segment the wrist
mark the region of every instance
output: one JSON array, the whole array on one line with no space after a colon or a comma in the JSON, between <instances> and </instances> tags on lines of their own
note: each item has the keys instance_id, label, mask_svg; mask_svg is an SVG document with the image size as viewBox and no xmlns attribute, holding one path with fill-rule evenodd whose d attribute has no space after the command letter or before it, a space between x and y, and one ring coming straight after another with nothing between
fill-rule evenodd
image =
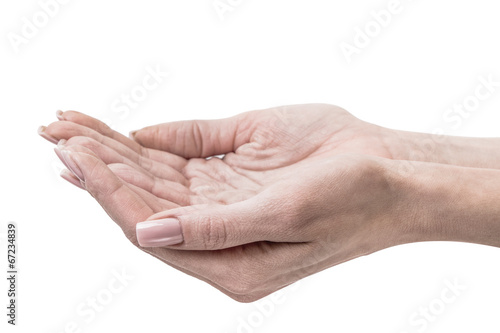
<instances>
[{"instance_id":1,"label":"wrist","mask_svg":"<svg viewBox=\"0 0 500 333\"><path fill-rule=\"evenodd\" d=\"M488 169L468 168L439 164L415 162L415 169L411 177L401 175L397 172L392 172L390 178L393 185L399 195L400 200L395 208L395 220L401 233L399 241L403 243L425 241L457 241L475 243L500 247L500 207L498 203L500 199L500 171ZM401 162L392 161L397 164Z\"/></svg>"},{"instance_id":2,"label":"wrist","mask_svg":"<svg viewBox=\"0 0 500 333\"><path fill-rule=\"evenodd\" d=\"M468 167L500 169L500 139L496 138L479 138L461 137L402 131L389 129L385 129L384 133L384 141L392 159L401 160L440 163Z\"/></svg>"}]
</instances>

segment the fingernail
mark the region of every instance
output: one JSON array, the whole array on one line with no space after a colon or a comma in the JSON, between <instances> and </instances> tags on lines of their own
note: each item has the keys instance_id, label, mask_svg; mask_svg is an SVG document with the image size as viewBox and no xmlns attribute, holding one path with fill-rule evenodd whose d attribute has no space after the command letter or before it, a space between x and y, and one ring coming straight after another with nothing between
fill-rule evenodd
<instances>
[{"instance_id":1,"label":"fingernail","mask_svg":"<svg viewBox=\"0 0 500 333\"><path fill-rule=\"evenodd\" d=\"M70 183L80 188L85 190L85 188L83 186L81 181L76 178L75 177L71 172L66 169L63 169L60 174L61 177Z\"/></svg>"},{"instance_id":2,"label":"fingernail","mask_svg":"<svg viewBox=\"0 0 500 333\"><path fill-rule=\"evenodd\" d=\"M70 152L67 150L60 150L63 160L68 168L80 181L84 182L84 176L81 170L78 165L75 161L73 157L74 153Z\"/></svg>"},{"instance_id":3,"label":"fingernail","mask_svg":"<svg viewBox=\"0 0 500 333\"><path fill-rule=\"evenodd\" d=\"M57 143L57 147L62 148L63 148L65 144L67 141L66 139L62 139Z\"/></svg>"},{"instance_id":4,"label":"fingernail","mask_svg":"<svg viewBox=\"0 0 500 333\"><path fill-rule=\"evenodd\" d=\"M137 133L137 130L133 130L135 131L130 131L129 134L129 138L133 138L132 139L134 138L136 133Z\"/></svg>"},{"instance_id":5,"label":"fingernail","mask_svg":"<svg viewBox=\"0 0 500 333\"><path fill-rule=\"evenodd\" d=\"M136 228L136 234L139 245L143 247L159 247L177 244L182 242L183 238L180 224L178 220L174 218L166 218L164 219L148 221L137 223Z\"/></svg>"},{"instance_id":6,"label":"fingernail","mask_svg":"<svg viewBox=\"0 0 500 333\"><path fill-rule=\"evenodd\" d=\"M59 110L57 110L56 113L56 117L60 120L64 120L63 115L63 111Z\"/></svg>"},{"instance_id":7,"label":"fingernail","mask_svg":"<svg viewBox=\"0 0 500 333\"><path fill-rule=\"evenodd\" d=\"M60 160L66 167L67 168L69 169L69 167L62 154L61 149L59 149L59 143L58 146L54 148L54 151Z\"/></svg>"},{"instance_id":8,"label":"fingernail","mask_svg":"<svg viewBox=\"0 0 500 333\"><path fill-rule=\"evenodd\" d=\"M52 143L57 144L58 142L59 141L55 138L51 136L45 132L46 128L46 126L40 126L38 129L38 134L45 139Z\"/></svg>"},{"instance_id":9,"label":"fingernail","mask_svg":"<svg viewBox=\"0 0 500 333\"><path fill-rule=\"evenodd\" d=\"M80 188L85 190L84 185L85 183L74 177L77 177L73 173L66 169L64 169L60 172L60 176L64 179L76 186ZM54 150L56 154L61 161L66 167L66 168L70 169L70 167L63 156L62 152L61 151L57 146ZM58 146L61 144L59 142ZM65 140L60 140L63 141L67 141Z\"/></svg>"}]
</instances>

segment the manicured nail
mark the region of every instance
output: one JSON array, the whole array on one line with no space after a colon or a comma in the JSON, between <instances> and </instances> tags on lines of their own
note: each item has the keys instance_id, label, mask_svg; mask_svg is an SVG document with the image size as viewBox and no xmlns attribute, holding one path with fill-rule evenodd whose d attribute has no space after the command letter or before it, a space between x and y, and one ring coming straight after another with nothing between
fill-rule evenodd
<instances>
[{"instance_id":1,"label":"manicured nail","mask_svg":"<svg viewBox=\"0 0 500 333\"><path fill-rule=\"evenodd\" d=\"M60 151L59 147L55 147L54 150L54 151L63 164L67 167L68 167L68 166L65 161L63 155L62 157L61 149Z\"/></svg>"},{"instance_id":2,"label":"manicured nail","mask_svg":"<svg viewBox=\"0 0 500 333\"><path fill-rule=\"evenodd\" d=\"M182 242L183 238L180 224L178 220L174 218L166 218L164 219L148 221L137 223L136 228L136 235L140 246L145 247L159 247L177 244Z\"/></svg>"},{"instance_id":3,"label":"manicured nail","mask_svg":"<svg viewBox=\"0 0 500 333\"><path fill-rule=\"evenodd\" d=\"M64 149L65 144L67 141L66 139L62 139L57 143L57 147L62 149L63 147Z\"/></svg>"},{"instance_id":4,"label":"manicured nail","mask_svg":"<svg viewBox=\"0 0 500 333\"><path fill-rule=\"evenodd\" d=\"M57 144L58 142L59 141L55 138L51 136L45 132L46 128L46 126L40 126L38 129L38 134L45 139L52 143Z\"/></svg>"},{"instance_id":5,"label":"manicured nail","mask_svg":"<svg viewBox=\"0 0 500 333\"><path fill-rule=\"evenodd\" d=\"M78 165L75 161L73 157L74 153L67 150L60 150L60 152L65 163L65 164L68 168L80 181L84 182L84 176L81 170Z\"/></svg>"},{"instance_id":6,"label":"manicured nail","mask_svg":"<svg viewBox=\"0 0 500 333\"><path fill-rule=\"evenodd\" d=\"M56 113L56 117L60 120L64 120L63 115L63 111L59 110L57 110Z\"/></svg>"},{"instance_id":7,"label":"manicured nail","mask_svg":"<svg viewBox=\"0 0 500 333\"><path fill-rule=\"evenodd\" d=\"M65 169L63 169L60 174L61 177L70 183L80 188L85 190L85 189L82 184L82 182L75 177L69 170Z\"/></svg>"},{"instance_id":8,"label":"manicured nail","mask_svg":"<svg viewBox=\"0 0 500 333\"><path fill-rule=\"evenodd\" d=\"M60 176L64 179L76 186L80 188L85 190L84 185L85 183L78 179L73 173L66 169L64 169L60 172ZM67 163L60 149L58 148L61 143L61 141L67 141L65 140L60 140L58 147L54 148L54 150L56 154L61 161L66 167L66 168L70 169L70 167Z\"/></svg>"},{"instance_id":9,"label":"manicured nail","mask_svg":"<svg viewBox=\"0 0 500 333\"><path fill-rule=\"evenodd\" d=\"M54 151L60 160L66 167L67 168L69 169L69 167L62 154L61 150L59 146L59 143L58 146L54 148Z\"/></svg>"}]
</instances>

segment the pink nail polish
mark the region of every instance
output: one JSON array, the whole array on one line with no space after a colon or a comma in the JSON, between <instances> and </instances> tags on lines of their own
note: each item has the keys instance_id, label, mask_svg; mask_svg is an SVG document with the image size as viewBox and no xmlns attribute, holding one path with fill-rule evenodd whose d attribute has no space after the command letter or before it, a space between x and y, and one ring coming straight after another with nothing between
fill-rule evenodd
<instances>
[{"instance_id":1,"label":"pink nail polish","mask_svg":"<svg viewBox=\"0 0 500 333\"><path fill-rule=\"evenodd\" d=\"M70 167L66 161L62 154L61 149L64 149L60 146L60 142L54 149L54 150L56 154L60 160L65 166L66 168L70 169Z\"/></svg>"},{"instance_id":2,"label":"pink nail polish","mask_svg":"<svg viewBox=\"0 0 500 333\"><path fill-rule=\"evenodd\" d=\"M59 148L59 143L58 146L54 148L54 151L60 160L66 167L67 168L69 168L63 156L62 155L61 150Z\"/></svg>"},{"instance_id":3,"label":"pink nail polish","mask_svg":"<svg viewBox=\"0 0 500 333\"><path fill-rule=\"evenodd\" d=\"M38 129L38 134L45 139L52 143L57 144L58 142L59 141L55 138L51 136L45 132L46 127L44 126L40 126Z\"/></svg>"},{"instance_id":4,"label":"pink nail polish","mask_svg":"<svg viewBox=\"0 0 500 333\"><path fill-rule=\"evenodd\" d=\"M61 177L70 183L80 188L85 190L85 188L83 186L81 181L76 178L75 177L71 172L66 169L63 169L60 174Z\"/></svg>"},{"instance_id":5,"label":"pink nail polish","mask_svg":"<svg viewBox=\"0 0 500 333\"><path fill-rule=\"evenodd\" d=\"M63 111L59 110L57 110L56 113L56 117L60 120L64 120L63 115Z\"/></svg>"},{"instance_id":6,"label":"pink nail polish","mask_svg":"<svg viewBox=\"0 0 500 333\"><path fill-rule=\"evenodd\" d=\"M182 242L183 238L180 224L178 220L174 218L166 218L164 219L148 221L137 223L136 230L137 239L141 247L159 247L177 244Z\"/></svg>"},{"instance_id":7,"label":"pink nail polish","mask_svg":"<svg viewBox=\"0 0 500 333\"><path fill-rule=\"evenodd\" d=\"M65 163L64 163L68 168L80 181L84 182L84 176L81 170L78 165L72 157L73 153L67 150L60 150L60 152Z\"/></svg>"}]
</instances>

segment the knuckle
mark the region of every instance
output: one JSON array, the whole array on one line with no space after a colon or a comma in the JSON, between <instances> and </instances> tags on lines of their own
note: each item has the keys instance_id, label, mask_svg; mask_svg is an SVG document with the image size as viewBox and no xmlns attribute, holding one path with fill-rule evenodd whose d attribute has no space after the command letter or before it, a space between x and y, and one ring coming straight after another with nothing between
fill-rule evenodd
<instances>
[{"instance_id":1,"label":"knuckle","mask_svg":"<svg viewBox=\"0 0 500 333\"><path fill-rule=\"evenodd\" d=\"M89 156L85 156L86 160L86 180L90 180L95 182L102 181L102 180L105 176L103 173L103 169L98 159L91 155L87 155Z\"/></svg>"},{"instance_id":2,"label":"knuckle","mask_svg":"<svg viewBox=\"0 0 500 333\"><path fill-rule=\"evenodd\" d=\"M69 144L74 145L78 145L94 150L98 143L97 141L92 138L83 136L77 136L70 138L68 141Z\"/></svg>"},{"instance_id":3,"label":"knuckle","mask_svg":"<svg viewBox=\"0 0 500 333\"><path fill-rule=\"evenodd\" d=\"M110 134L112 131L110 127L105 123L102 121L95 121L93 125L94 125L95 130L100 133L106 135Z\"/></svg>"},{"instance_id":4,"label":"knuckle","mask_svg":"<svg viewBox=\"0 0 500 333\"><path fill-rule=\"evenodd\" d=\"M207 250L211 250L223 248L227 241L227 232L226 227L227 221L222 218L210 216L200 216L197 226L199 229L197 233L198 234L202 235L201 240L202 244L201 245L203 249Z\"/></svg>"}]
</instances>

